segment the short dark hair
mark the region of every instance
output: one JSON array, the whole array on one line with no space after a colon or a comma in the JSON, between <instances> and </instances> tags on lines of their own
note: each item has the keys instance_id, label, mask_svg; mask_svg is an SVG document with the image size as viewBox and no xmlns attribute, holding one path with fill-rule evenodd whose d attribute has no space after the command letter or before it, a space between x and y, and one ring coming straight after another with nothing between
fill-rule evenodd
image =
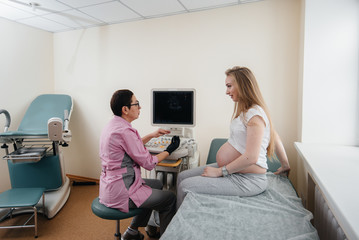
<instances>
[{"instance_id":1,"label":"short dark hair","mask_svg":"<svg viewBox=\"0 0 359 240\"><path fill-rule=\"evenodd\" d=\"M133 94L133 92L127 89L120 89L122 90L117 90L112 96L110 104L111 106L112 112L117 116L122 116L122 110L123 106L130 106Z\"/></svg>"}]
</instances>

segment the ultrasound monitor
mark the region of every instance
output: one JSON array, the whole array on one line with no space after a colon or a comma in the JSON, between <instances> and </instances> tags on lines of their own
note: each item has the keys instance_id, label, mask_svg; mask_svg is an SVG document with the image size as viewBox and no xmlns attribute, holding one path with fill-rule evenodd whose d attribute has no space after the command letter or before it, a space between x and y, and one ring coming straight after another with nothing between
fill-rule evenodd
<instances>
[{"instance_id":1,"label":"ultrasound monitor","mask_svg":"<svg viewBox=\"0 0 359 240\"><path fill-rule=\"evenodd\" d=\"M195 89L152 89L151 94L151 103L152 108L151 115L151 124L154 126L158 126L166 128L189 128L195 126L196 116L196 107L195 109L196 102Z\"/></svg>"}]
</instances>

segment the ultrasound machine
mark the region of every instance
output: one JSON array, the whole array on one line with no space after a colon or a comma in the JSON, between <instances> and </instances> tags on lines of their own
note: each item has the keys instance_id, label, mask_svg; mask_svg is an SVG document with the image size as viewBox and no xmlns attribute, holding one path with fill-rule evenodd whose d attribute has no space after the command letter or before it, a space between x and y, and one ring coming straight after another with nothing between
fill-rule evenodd
<instances>
[{"instance_id":1,"label":"ultrasound machine","mask_svg":"<svg viewBox=\"0 0 359 240\"><path fill-rule=\"evenodd\" d=\"M150 152L156 154L164 151L170 143L172 136L176 135L180 137L180 146L168 157L156 166L155 170L150 172L148 177L152 178L156 178L162 181L165 187L169 190L174 190L177 175L180 171L198 166L199 160L199 153L196 141L194 138L193 129L196 119L196 94L195 89L172 89L151 89L151 125L160 127L171 131L171 133L158 138L151 139L145 146Z\"/></svg>"},{"instance_id":2,"label":"ultrasound machine","mask_svg":"<svg viewBox=\"0 0 359 240\"><path fill-rule=\"evenodd\" d=\"M147 142L145 146L152 153L156 154L164 151L170 143L172 136L180 136L180 146L173 153L160 163L151 171L144 170L143 174L148 178L156 178L162 181L165 189L175 191L177 174L181 171L199 166L199 153L196 141L194 137L193 130L196 120L196 94L195 89L161 89L151 89L151 125L172 131L167 135L158 138L154 138ZM160 226L159 215L157 211L153 211L147 226L155 228Z\"/></svg>"}]
</instances>

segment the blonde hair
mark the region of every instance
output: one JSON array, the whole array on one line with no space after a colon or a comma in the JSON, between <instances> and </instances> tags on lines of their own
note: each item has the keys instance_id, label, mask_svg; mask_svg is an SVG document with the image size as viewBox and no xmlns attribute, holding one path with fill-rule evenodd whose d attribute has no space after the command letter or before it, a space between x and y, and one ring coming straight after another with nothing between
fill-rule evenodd
<instances>
[{"instance_id":1,"label":"blonde hair","mask_svg":"<svg viewBox=\"0 0 359 240\"><path fill-rule=\"evenodd\" d=\"M239 98L235 105L233 115L233 119L239 117L243 112L243 116L254 104L260 106L265 112L269 121L270 125L270 139L269 144L267 148L267 156L270 157L274 154L274 130L270 115L267 107L265 103L260 90L256 79L254 75L249 68L236 66L232 68L225 71L226 76L231 76L235 79L235 83L237 86Z\"/></svg>"}]
</instances>

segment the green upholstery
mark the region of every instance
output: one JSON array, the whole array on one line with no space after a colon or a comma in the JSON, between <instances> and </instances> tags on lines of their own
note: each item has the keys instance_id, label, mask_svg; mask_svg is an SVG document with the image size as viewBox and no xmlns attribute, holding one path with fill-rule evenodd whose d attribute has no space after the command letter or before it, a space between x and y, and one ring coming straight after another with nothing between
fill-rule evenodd
<instances>
[{"instance_id":1,"label":"green upholstery","mask_svg":"<svg viewBox=\"0 0 359 240\"><path fill-rule=\"evenodd\" d=\"M211 142L211 143L208 155L206 164L216 163L216 156L217 152L222 145L226 142L227 142L228 139L224 138L214 138Z\"/></svg>"},{"instance_id":2,"label":"green upholstery","mask_svg":"<svg viewBox=\"0 0 359 240\"><path fill-rule=\"evenodd\" d=\"M207 160L206 164L216 163L216 156L217 152L219 149L227 140L226 138L214 138L211 143ZM281 165L276 155L274 155L271 159L267 158L267 161L268 167L267 171L274 172L278 171L277 170Z\"/></svg>"},{"instance_id":3,"label":"green upholstery","mask_svg":"<svg viewBox=\"0 0 359 240\"><path fill-rule=\"evenodd\" d=\"M2 229L11 229L18 228L22 229L24 228L33 227L35 231L35 238L37 238L37 230L38 226L37 215L38 210L36 206L42 197L45 190L44 188L13 188L1 193L0 194L0 208L5 208L9 209L8 213L4 217L12 216L11 215L14 208L20 209L32 209L33 213L23 224L22 220L19 225L19 221L12 223L16 225L9 225L1 226ZM34 219L34 224L28 224L33 217Z\"/></svg>"},{"instance_id":4,"label":"green upholstery","mask_svg":"<svg viewBox=\"0 0 359 240\"><path fill-rule=\"evenodd\" d=\"M36 162L13 163L10 161L8 161L8 166L11 184L12 188L28 188L41 187L47 190L56 190L62 186L62 180L60 160L58 155L56 156L47 156L43 157L40 161Z\"/></svg>"},{"instance_id":5,"label":"green upholstery","mask_svg":"<svg viewBox=\"0 0 359 240\"><path fill-rule=\"evenodd\" d=\"M141 213L142 209L139 208L135 209L130 209L129 213L121 212L120 210L107 207L99 202L99 198L98 197L93 200L91 208L92 208L92 212L97 216L104 219L113 220L117 220L126 219L137 215Z\"/></svg>"},{"instance_id":6,"label":"green upholstery","mask_svg":"<svg viewBox=\"0 0 359 240\"><path fill-rule=\"evenodd\" d=\"M267 172L273 172L273 173L277 171L281 166L281 165L275 153L274 154L271 159L267 157L267 163L268 167Z\"/></svg>"},{"instance_id":7,"label":"green upholstery","mask_svg":"<svg viewBox=\"0 0 359 240\"><path fill-rule=\"evenodd\" d=\"M48 133L48 119L55 117L60 118L64 121L65 113L65 109L70 115L72 108L72 99L70 96L62 94L45 94L37 97L32 101L25 114L19 126L17 131L11 131L3 133L0 133L0 138L9 138L16 137L20 138L35 137L47 137ZM44 188L47 190L56 190L62 186L62 174L59 156L46 156L37 162L31 162L13 163L12 161L8 161L9 174L12 188L32 188L36 187Z\"/></svg>"},{"instance_id":8,"label":"green upholstery","mask_svg":"<svg viewBox=\"0 0 359 240\"><path fill-rule=\"evenodd\" d=\"M43 188L13 188L1 193L0 194L0 208L9 208L24 207L35 206L39 201L42 196L45 189Z\"/></svg>"},{"instance_id":9,"label":"green upholstery","mask_svg":"<svg viewBox=\"0 0 359 240\"><path fill-rule=\"evenodd\" d=\"M141 208L133 209L129 209L129 212L127 213L120 211L120 210L107 207L99 202L99 197L98 197L93 200L91 207L93 213L97 216L104 219L112 220L116 220L116 231L114 235L116 240L121 240L120 225L120 220L130 218L134 216L138 215L143 211Z\"/></svg>"},{"instance_id":10,"label":"green upholstery","mask_svg":"<svg viewBox=\"0 0 359 240\"><path fill-rule=\"evenodd\" d=\"M17 131L11 131L3 133L0 133L0 136L47 136L47 123L50 118L56 117L60 118L64 121L64 110L67 110L69 114L72 109L72 99L70 96L61 94L45 94L39 96L33 100L26 112L19 126Z\"/></svg>"}]
</instances>

